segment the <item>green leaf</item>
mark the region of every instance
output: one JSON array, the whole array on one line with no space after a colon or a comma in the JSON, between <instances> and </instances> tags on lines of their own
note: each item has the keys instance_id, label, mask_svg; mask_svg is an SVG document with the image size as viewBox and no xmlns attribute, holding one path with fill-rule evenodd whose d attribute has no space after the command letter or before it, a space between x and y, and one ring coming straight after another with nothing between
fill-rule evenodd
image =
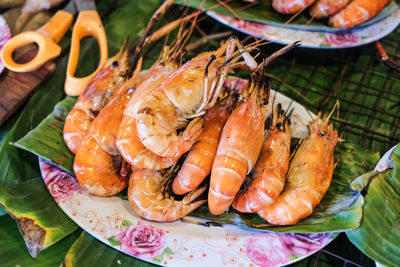
<instances>
[{"instance_id":1,"label":"green leaf","mask_svg":"<svg viewBox=\"0 0 400 267\"><path fill-rule=\"evenodd\" d=\"M127 255L116 250L110 247L105 245L85 232L83 232L77 241L73 245L68 252L65 258L62 266L68 267L75 266L100 266L104 267L119 266L137 266L146 267L155 266L152 264Z\"/></svg>"},{"instance_id":2,"label":"green leaf","mask_svg":"<svg viewBox=\"0 0 400 267\"><path fill-rule=\"evenodd\" d=\"M71 221L65 213L60 209L52 198L43 182L42 178L36 178L13 186L5 187L0 187L0 203L17 222L25 241L33 258L42 250L54 244L77 229L77 225Z\"/></svg>"},{"instance_id":3,"label":"green leaf","mask_svg":"<svg viewBox=\"0 0 400 267\"><path fill-rule=\"evenodd\" d=\"M362 216L362 208L364 201L362 196L359 191L351 190L350 183L358 176L372 168L379 159L379 154L366 151L360 147L349 142L344 142L337 145L334 154L338 164L334 171L331 185L321 202L310 216L291 226L278 226L266 224L264 220L257 215L240 213L232 209L218 216L214 216L209 212L208 207L204 205L190 214L191 216L209 220L217 223L241 225L260 230L265 230L279 232L317 232L342 231L359 227Z\"/></svg>"},{"instance_id":4,"label":"green leaf","mask_svg":"<svg viewBox=\"0 0 400 267\"><path fill-rule=\"evenodd\" d=\"M162 260L163 260L164 256L165 255L161 254L160 255L152 259L152 261L158 264L161 264Z\"/></svg>"},{"instance_id":5,"label":"green leaf","mask_svg":"<svg viewBox=\"0 0 400 267\"><path fill-rule=\"evenodd\" d=\"M53 112L46 117L38 126L13 145L31 152L56 164L56 165L70 173L73 173L73 165L74 155L69 150L64 142L62 132L64 125L65 119L68 113L73 107L77 99L73 97L67 97L54 107Z\"/></svg>"},{"instance_id":6,"label":"green leaf","mask_svg":"<svg viewBox=\"0 0 400 267\"><path fill-rule=\"evenodd\" d=\"M397 146L390 159L394 162L394 168L385 170L384 172L378 173L371 179L365 199L364 216L361 225L358 229L346 232L346 234L352 243L368 256L373 259L387 266L400 266L400 260L400 192L400 146Z\"/></svg>"},{"instance_id":7,"label":"green leaf","mask_svg":"<svg viewBox=\"0 0 400 267\"><path fill-rule=\"evenodd\" d=\"M162 253L162 254L167 255L173 255L174 253L171 248L167 246L166 248L165 246L165 248Z\"/></svg>"},{"instance_id":8,"label":"green leaf","mask_svg":"<svg viewBox=\"0 0 400 267\"><path fill-rule=\"evenodd\" d=\"M296 254L291 254L289 257L290 261L294 261L297 260L297 259L302 257L303 256L294 255Z\"/></svg>"},{"instance_id":9,"label":"green leaf","mask_svg":"<svg viewBox=\"0 0 400 267\"><path fill-rule=\"evenodd\" d=\"M68 250L75 241L81 232L81 230L77 230L59 242L47 249L43 251L34 259L30 255L25 245L25 243L15 222L10 216L7 215L0 217L0 261L2 266L59 266L63 260L68 251Z\"/></svg>"},{"instance_id":10,"label":"green leaf","mask_svg":"<svg viewBox=\"0 0 400 267\"><path fill-rule=\"evenodd\" d=\"M130 221L125 219L124 219L121 224L121 229L125 228L132 225L134 224Z\"/></svg>"},{"instance_id":11,"label":"green leaf","mask_svg":"<svg viewBox=\"0 0 400 267\"><path fill-rule=\"evenodd\" d=\"M121 244L116 237L117 236L111 236L111 237L107 239L112 246L120 246Z\"/></svg>"}]
</instances>

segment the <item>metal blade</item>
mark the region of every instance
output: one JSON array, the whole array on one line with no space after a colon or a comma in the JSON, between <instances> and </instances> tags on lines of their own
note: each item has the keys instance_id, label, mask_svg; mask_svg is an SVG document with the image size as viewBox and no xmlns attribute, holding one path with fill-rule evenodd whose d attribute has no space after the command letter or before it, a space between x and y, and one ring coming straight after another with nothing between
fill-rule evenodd
<instances>
[{"instance_id":1,"label":"metal blade","mask_svg":"<svg viewBox=\"0 0 400 267\"><path fill-rule=\"evenodd\" d=\"M79 12L86 10L96 10L95 0L72 0L74 1L77 8Z\"/></svg>"}]
</instances>

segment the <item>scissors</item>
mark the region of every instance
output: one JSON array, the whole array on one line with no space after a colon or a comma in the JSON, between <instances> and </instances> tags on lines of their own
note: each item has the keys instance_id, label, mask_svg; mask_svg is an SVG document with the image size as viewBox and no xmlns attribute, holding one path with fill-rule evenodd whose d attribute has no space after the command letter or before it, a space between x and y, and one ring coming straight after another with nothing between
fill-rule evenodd
<instances>
[{"instance_id":1,"label":"scissors","mask_svg":"<svg viewBox=\"0 0 400 267\"><path fill-rule=\"evenodd\" d=\"M27 72L35 70L51 59L57 57L61 52L61 47L57 44L62 38L70 26L73 20L73 15L79 11L79 14L74 25L72 32L71 46L67 68L65 84L65 91L67 95L76 96L81 94L94 76L105 62L108 56L108 49L105 31L95 5L94 0L70 0L63 10L59 10L46 24L36 31L28 31L17 35L8 41L2 49L1 58L5 66L9 69L15 72ZM100 61L96 70L91 74L85 77L74 77L79 57L80 45L80 40L86 36L91 36L97 39L100 50ZM20 64L15 62L11 56L16 49L32 43L36 43L38 47L38 51L35 57L31 61Z\"/></svg>"}]
</instances>

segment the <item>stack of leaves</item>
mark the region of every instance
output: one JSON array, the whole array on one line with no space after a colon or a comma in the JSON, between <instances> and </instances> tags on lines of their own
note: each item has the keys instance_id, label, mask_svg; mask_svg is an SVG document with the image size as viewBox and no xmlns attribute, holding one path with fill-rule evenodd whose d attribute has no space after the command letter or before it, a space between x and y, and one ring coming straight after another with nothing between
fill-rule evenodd
<instances>
[{"instance_id":1,"label":"stack of leaves","mask_svg":"<svg viewBox=\"0 0 400 267\"><path fill-rule=\"evenodd\" d=\"M355 187L360 184L368 184L367 193L365 197L364 215L360 228L346 233L351 242L367 255L373 259L387 266L400 266L400 172L400 145L397 145L390 158L393 163L393 168L389 168L382 172L370 175L366 174L365 176L354 182L352 186Z\"/></svg>"}]
</instances>

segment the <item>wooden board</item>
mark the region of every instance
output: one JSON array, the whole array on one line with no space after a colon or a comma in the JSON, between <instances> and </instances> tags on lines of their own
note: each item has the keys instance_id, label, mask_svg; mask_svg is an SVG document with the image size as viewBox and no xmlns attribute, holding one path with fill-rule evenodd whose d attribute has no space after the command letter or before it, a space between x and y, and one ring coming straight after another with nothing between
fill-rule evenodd
<instances>
[{"instance_id":1,"label":"wooden board","mask_svg":"<svg viewBox=\"0 0 400 267\"><path fill-rule=\"evenodd\" d=\"M37 70L24 73L13 72L5 69L1 75L0 80L0 126L26 101L45 79L49 77L54 72L56 65L53 61L49 61ZM36 54L37 48L31 49L18 57L17 62L25 62L30 59Z\"/></svg>"}]
</instances>

